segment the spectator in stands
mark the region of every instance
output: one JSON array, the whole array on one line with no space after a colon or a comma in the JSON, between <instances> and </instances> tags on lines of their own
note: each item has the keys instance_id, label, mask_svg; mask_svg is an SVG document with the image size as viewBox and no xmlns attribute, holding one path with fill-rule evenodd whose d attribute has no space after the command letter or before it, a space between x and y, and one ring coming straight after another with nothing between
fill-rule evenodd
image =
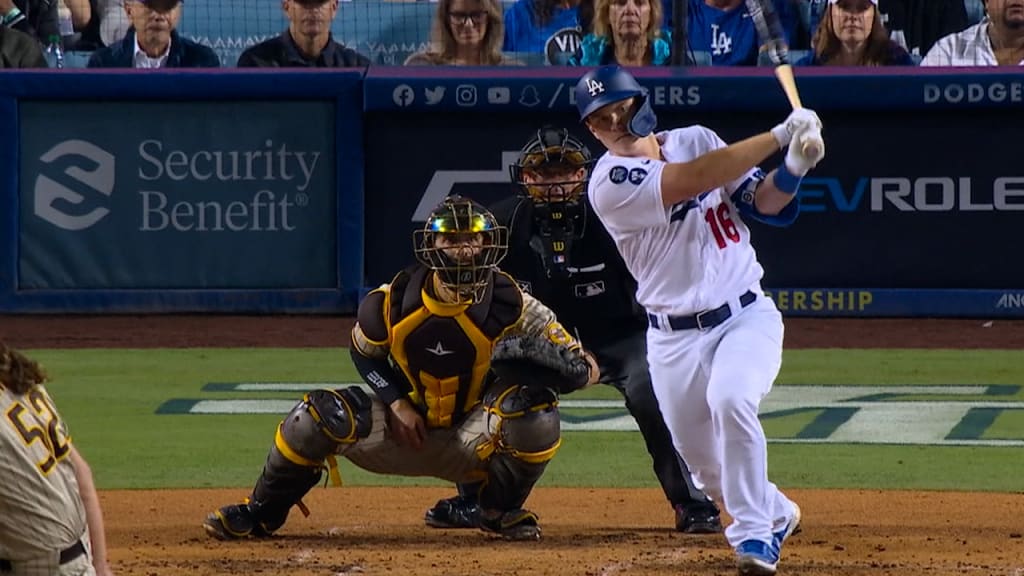
<instances>
[{"instance_id":1,"label":"spectator in stands","mask_svg":"<svg viewBox=\"0 0 1024 576\"><path fill-rule=\"evenodd\" d=\"M98 28L98 34L103 46L110 46L124 39L132 25L122 0L95 0L97 4L97 11L99 15Z\"/></svg>"},{"instance_id":2,"label":"spectator in stands","mask_svg":"<svg viewBox=\"0 0 1024 576\"><path fill-rule=\"evenodd\" d=\"M309 67L328 68L365 67L371 63L368 58L334 40L331 33L331 26L339 7L339 0L283 0L282 7L289 21L289 28L279 36L248 48L240 55L237 65L241 67Z\"/></svg>"},{"instance_id":3,"label":"spectator in stands","mask_svg":"<svg viewBox=\"0 0 1024 576\"><path fill-rule=\"evenodd\" d=\"M597 0L594 13L593 32L583 38L579 54L569 61L571 65L592 66L615 64L623 66L657 66L670 64L670 37L668 32L662 30L662 5L660 0Z\"/></svg>"},{"instance_id":4,"label":"spectator in stands","mask_svg":"<svg viewBox=\"0 0 1024 576\"><path fill-rule=\"evenodd\" d=\"M523 63L502 54L504 28L499 0L440 0L438 6L437 13L433 24L432 45L429 49L412 54L405 60L405 65L451 65L464 66L519 65Z\"/></svg>"},{"instance_id":5,"label":"spectator in stands","mask_svg":"<svg viewBox=\"0 0 1024 576\"><path fill-rule=\"evenodd\" d=\"M71 18L73 31L78 32L82 31L89 23L92 17L92 0L58 0L62 2L69 12Z\"/></svg>"},{"instance_id":6,"label":"spectator in stands","mask_svg":"<svg viewBox=\"0 0 1024 576\"><path fill-rule=\"evenodd\" d=\"M31 36L18 30L0 27L0 69L25 68L46 68L47 65L39 43Z\"/></svg>"},{"instance_id":7,"label":"spectator in stands","mask_svg":"<svg viewBox=\"0 0 1024 576\"><path fill-rule=\"evenodd\" d=\"M120 42L94 52L87 63L89 68L139 68L146 69L219 67L219 59L212 49L180 36L175 29L180 18L182 9L180 0L127 0L124 5L133 26Z\"/></svg>"},{"instance_id":8,"label":"spectator in stands","mask_svg":"<svg viewBox=\"0 0 1024 576\"><path fill-rule=\"evenodd\" d=\"M877 0L829 0L828 9L813 38L812 52L795 64L800 65L857 66L911 66L915 64L909 53L895 41L891 40L877 12Z\"/></svg>"},{"instance_id":9,"label":"spectator in stands","mask_svg":"<svg viewBox=\"0 0 1024 576\"><path fill-rule=\"evenodd\" d=\"M691 50L709 53L712 66L754 66L758 64L759 43L755 27L747 11L744 0L688 0L689 19L687 28L689 37L689 46ZM794 0L772 0L786 39L791 48L800 45L796 37L798 22L798 12Z\"/></svg>"},{"instance_id":10,"label":"spectator in stands","mask_svg":"<svg viewBox=\"0 0 1024 576\"><path fill-rule=\"evenodd\" d=\"M985 0L986 18L979 23L960 32L943 37L934 45L921 62L921 66L1024 66L1024 0Z\"/></svg>"},{"instance_id":11,"label":"spectator in stands","mask_svg":"<svg viewBox=\"0 0 1024 576\"><path fill-rule=\"evenodd\" d=\"M964 0L878 0L878 10L882 23L889 32L891 37L917 58L926 53L938 39L955 32L965 29L969 23ZM819 21L827 5L827 0L811 0L811 29L816 30Z\"/></svg>"},{"instance_id":12,"label":"spectator in stands","mask_svg":"<svg viewBox=\"0 0 1024 576\"><path fill-rule=\"evenodd\" d=\"M546 52L548 42L560 31L567 29L580 29L579 8L580 0L518 0L504 13L504 22L505 30L503 50L507 52L516 52L539 53ZM573 46L572 53L578 47Z\"/></svg>"},{"instance_id":13,"label":"spectator in stands","mask_svg":"<svg viewBox=\"0 0 1024 576\"><path fill-rule=\"evenodd\" d=\"M76 21L75 25L76 37L72 45L66 45L67 50L94 51L106 45L103 41L101 36L101 22L104 16L100 0L88 0L89 10L89 17L85 24L80 27ZM118 13L121 19L127 21L122 6ZM124 28L125 32L129 26L126 24Z\"/></svg>"},{"instance_id":14,"label":"spectator in stands","mask_svg":"<svg viewBox=\"0 0 1024 576\"><path fill-rule=\"evenodd\" d=\"M45 44L52 35L60 35L58 16L58 1L42 0L0 0L0 26L15 29L26 33L35 38L41 43Z\"/></svg>"}]
</instances>

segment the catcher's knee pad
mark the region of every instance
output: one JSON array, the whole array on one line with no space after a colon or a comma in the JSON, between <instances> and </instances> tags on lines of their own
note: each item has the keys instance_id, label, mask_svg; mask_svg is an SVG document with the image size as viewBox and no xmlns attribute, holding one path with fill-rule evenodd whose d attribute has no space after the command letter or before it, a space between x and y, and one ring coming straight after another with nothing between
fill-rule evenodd
<instances>
[{"instance_id":1,"label":"catcher's knee pad","mask_svg":"<svg viewBox=\"0 0 1024 576\"><path fill-rule=\"evenodd\" d=\"M489 446L493 448L492 452L508 454L517 459L529 463L545 463L553 457L561 443L557 393L546 387L514 385L501 391L494 396L485 398L485 408L488 414ZM484 458L490 454L481 454Z\"/></svg>"},{"instance_id":2,"label":"catcher's knee pad","mask_svg":"<svg viewBox=\"0 0 1024 576\"><path fill-rule=\"evenodd\" d=\"M335 390L320 389L307 393L301 402L295 406L280 425L275 442L276 447L286 459L303 466L320 466L327 456L335 453L340 446L354 442L369 435L372 423L371 400L363 390L357 387L350 387L345 389Z\"/></svg>"},{"instance_id":3,"label":"catcher's knee pad","mask_svg":"<svg viewBox=\"0 0 1024 576\"><path fill-rule=\"evenodd\" d=\"M334 454L340 446L353 443L358 439L368 436L371 428L371 401L364 391L356 387L339 390L316 390L305 395L302 401L292 409L278 428L274 443L247 507L254 521L263 532L270 533L283 525L292 506L299 504L304 495L320 481L324 467L324 461Z\"/></svg>"}]
</instances>

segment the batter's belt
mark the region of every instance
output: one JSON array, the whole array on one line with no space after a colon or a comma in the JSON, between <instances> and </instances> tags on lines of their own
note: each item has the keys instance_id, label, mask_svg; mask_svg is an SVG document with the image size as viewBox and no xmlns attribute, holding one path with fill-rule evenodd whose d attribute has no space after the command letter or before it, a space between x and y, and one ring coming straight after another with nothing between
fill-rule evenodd
<instances>
[{"instance_id":1,"label":"batter's belt","mask_svg":"<svg viewBox=\"0 0 1024 576\"><path fill-rule=\"evenodd\" d=\"M72 545L59 553L59 564L63 565L73 561L86 553L86 549L81 539L79 539ZM5 559L0 559L0 573L13 571L12 561Z\"/></svg>"},{"instance_id":2,"label":"batter's belt","mask_svg":"<svg viewBox=\"0 0 1024 576\"><path fill-rule=\"evenodd\" d=\"M692 316L664 316L665 322L661 322L658 315L647 313L649 325L657 329L677 331L697 329L702 330L708 330L724 322L730 318L732 314L728 302L717 308L706 310ZM753 291L747 290L739 299L740 306L744 308L754 302L757 297Z\"/></svg>"}]
</instances>

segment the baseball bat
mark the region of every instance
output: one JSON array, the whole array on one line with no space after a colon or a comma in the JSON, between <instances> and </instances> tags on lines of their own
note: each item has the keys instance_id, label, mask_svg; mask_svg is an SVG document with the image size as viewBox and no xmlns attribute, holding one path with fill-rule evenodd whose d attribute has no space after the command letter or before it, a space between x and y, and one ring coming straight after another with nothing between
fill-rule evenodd
<instances>
[{"instance_id":1,"label":"baseball bat","mask_svg":"<svg viewBox=\"0 0 1024 576\"><path fill-rule=\"evenodd\" d=\"M672 36L671 57L673 66L686 66L692 64L688 56L688 0L672 0L672 20L671 24Z\"/></svg>"},{"instance_id":2,"label":"baseball bat","mask_svg":"<svg viewBox=\"0 0 1024 576\"><path fill-rule=\"evenodd\" d=\"M800 99L791 64L789 60L788 46L778 17L770 0L745 0L746 5L751 19L774 67L774 72L791 106L795 110L803 107ZM806 137L801 144L803 155L808 156L815 156L820 153L822 145L820 137Z\"/></svg>"}]
</instances>

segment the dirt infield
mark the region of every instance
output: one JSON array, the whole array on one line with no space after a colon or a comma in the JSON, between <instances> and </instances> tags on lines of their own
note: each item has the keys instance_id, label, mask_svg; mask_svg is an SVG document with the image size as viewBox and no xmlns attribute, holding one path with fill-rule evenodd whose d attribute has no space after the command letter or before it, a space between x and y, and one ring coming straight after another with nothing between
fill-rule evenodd
<instances>
[{"instance_id":1,"label":"dirt infield","mask_svg":"<svg viewBox=\"0 0 1024 576\"><path fill-rule=\"evenodd\" d=\"M438 488L317 488L306 498L312 514L306 519L296 510L278 536L269 540L226 543L207 539L198 524L208 510L243 496L242 491L108 492L103 494L117 574L147 576L258 574L290 576L399 575L524 575L649 576L670 574L692 576L735 575L731 550L721 536L686 536L670 530L671 513L658 490L629 490L537 488L528 505L540 515L544 534L540 542L508 543L475 530L435 530L422 525L423 510L448 493ZM786 544L779 574L789 576L980 576L1024 574L1024 543L1019 515L1020 497L1009 495L794 490L790 494L804 507L804 530Z\"/></svg>"},{"instance_id":2,"label":"dirt infield","mask_svg":"<svg viewBox=\"0 0 1024 576\"><path fill-rule=\"evenodd\" d=\"M305 519L297 510L275 539L226 543L208 540L199 524L211 509L246 496L242 490L108 491L100 493L107 521L110 556L117 575L152 576L255 574L293 576L511 574L612 576L676 574L696 576L733 575L732 553L721 536L691 537L670 531L671 513L658 490L571 489L539 487L527 504L540 515L545 537L537 543L507 543L478 532L427 529L422 522L423 511L448 492L438 488L316 488L305 500L314 513ZM786 545L778 574L795 576L926 575L1024 576L1022 495L1004 494L792 490L786 492L804 507L804 530ZM303 317L231 317L227 316L97 317L0 316L0 337L19 348L269 346L282 347L341 346L347 342L351 319ZM786 347L900 348L1024 348L1024 322L917 320L789 320Z\"/></svg>"}]
</instances>

